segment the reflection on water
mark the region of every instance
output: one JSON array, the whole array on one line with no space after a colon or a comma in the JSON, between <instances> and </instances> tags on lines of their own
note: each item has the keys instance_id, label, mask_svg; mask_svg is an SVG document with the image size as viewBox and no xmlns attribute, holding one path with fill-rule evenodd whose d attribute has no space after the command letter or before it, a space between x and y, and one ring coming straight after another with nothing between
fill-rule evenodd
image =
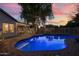
<instances>
[{"instance_id":1,"label":"reflection on water","mask_svg":"<svg viewBox=\"0 0 79 59\"><path fill-rule=\"evenodd\" d=\"M60 50L66 48L66 47L64 40L66 39L62 39L58 36L56 36L56 38L53 36L36 36L38 37L34 37L30 39L29 38L29 42L27 42L26 41L21 44L18 46L17 45L18 48L16 49L19 49L23 51L40 51L44 50L42 51L47 50ZM28 43L28 45L26 44ZM26 38L26 40L27 40L27 39Z\"/></svg>"}]
</instances>

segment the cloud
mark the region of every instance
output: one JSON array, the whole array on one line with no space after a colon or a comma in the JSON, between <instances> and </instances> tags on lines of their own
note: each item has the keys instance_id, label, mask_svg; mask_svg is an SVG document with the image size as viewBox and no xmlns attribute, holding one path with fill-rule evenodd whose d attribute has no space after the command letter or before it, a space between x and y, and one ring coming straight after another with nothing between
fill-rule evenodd
<instances>
[{"instance_id":1,"label":"cloud","mask_svg":"<svg viewBox=\"0 0 79 59\"><path fill-rule=\"evenodd\" d=\"M64 26L71 20L68 20L72 18L66 15L60 15L62 16L58 16L51 20L49 20L48 19L47 24L58 26Z\"/></svg>"},{"instance_id":2,"label":"cloud","mask_svg":"<svg viewBox=\"0 0 79 59\"><path fill-rule=\"evenodd\" d=\"M52 4L52 12L53 14L58 16L62 14L60 10L58 8L57 10L56 4Z\"/></svg>"},{"instance_id":3,"label":"cloud","mask_svg":"<svg viewBox=\"0 0 79 59\"><path fill-rule=\"evenodd\" d=\"M52 4L52 12L55 13L53 14L57 16L58 14L63 15L64 14L69 15L71 13L75 12L75 11L77 7L76 8L77 3L56 3Z\"/></svg>"},{"instance_id":4,"label":"cloud","mask_svg":"<svg viewBox=\"0 0 79 59\"><path fill-rule=\"evenodd\" d=\"M77 4L73 3L75 4L71 3L67 3L61 4L63 3L59 4L61 3L55 4L57 3L53 4L52 5L52 11L54 15L55 18L47 21L48 24L59 26L65 26L69 21L74 20L71 18L75 17L75 15L77 12Z\"/></svg>"}]
</instances>

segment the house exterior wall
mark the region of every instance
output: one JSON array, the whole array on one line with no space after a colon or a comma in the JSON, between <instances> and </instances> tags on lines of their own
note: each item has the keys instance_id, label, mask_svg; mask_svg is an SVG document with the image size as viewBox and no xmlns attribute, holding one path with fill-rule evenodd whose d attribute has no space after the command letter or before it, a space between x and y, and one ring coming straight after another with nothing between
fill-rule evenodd
<instances>
[{"instance_id":1,"label":"house exterior wall","mask_svg":"<svg viewBox=\"0 0 79 59\"><path fill-rule=\"evenodd\" d=\"M10 33L12 32L8 32L3 34L5 36L3 37L8 37L16 35L16 21L12 19L12 18L0 11L0 32L2 32L2 25L3 23L14 24L14 32Z\"/></svg>"},{"instance_id":2,"label":"house exterior wall","mask_svg":"<svg viewBox=\"0 0 79 59\"><path fill-rule=\"evenodd\" d=\"M16 23L17 30L17 34L24 34L26 32L26 28L28 27L25 26L27 25L19 22Z\"/></svg>"}]
</instances>

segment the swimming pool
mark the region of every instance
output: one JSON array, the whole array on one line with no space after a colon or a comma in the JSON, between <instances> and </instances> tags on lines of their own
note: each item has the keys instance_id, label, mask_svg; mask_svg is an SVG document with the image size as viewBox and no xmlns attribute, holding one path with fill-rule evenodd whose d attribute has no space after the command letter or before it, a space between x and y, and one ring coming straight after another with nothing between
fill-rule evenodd
<instances>
[{"instance_id":1,"label":"swimming pool","mask_svg":"<svg viewBox=\"0 0 79 59\"><path fill-rule=\"evenodd\" d=\"M79 38L78 36L64 35L58 35L46 34L43 34L39 35L35 35L31 37L20 41L16 43L15 47L17 47L15 48L21 51L27 52L28 51L44 51L57 50L61 50L67 47L67 44L66 46L65 41L66 39Z\"/></svg>"}]
</instances>

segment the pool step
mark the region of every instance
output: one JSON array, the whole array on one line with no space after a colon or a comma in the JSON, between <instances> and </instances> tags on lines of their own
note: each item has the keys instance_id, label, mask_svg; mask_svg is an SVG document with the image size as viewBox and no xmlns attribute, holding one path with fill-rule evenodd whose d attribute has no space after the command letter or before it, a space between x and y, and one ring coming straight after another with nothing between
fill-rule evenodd
<instances>
[{"instance_id":1,"label":"pool step","mask_svg":"<svg viewBox=\"0 0 79 59\"><path fill-rule=\"evenodd\" d=\"M18 46L15 48L20 49L24 47L30 43L28 42L29 43L24 43L19 46Z\"/></svg>"}]
</instances>

